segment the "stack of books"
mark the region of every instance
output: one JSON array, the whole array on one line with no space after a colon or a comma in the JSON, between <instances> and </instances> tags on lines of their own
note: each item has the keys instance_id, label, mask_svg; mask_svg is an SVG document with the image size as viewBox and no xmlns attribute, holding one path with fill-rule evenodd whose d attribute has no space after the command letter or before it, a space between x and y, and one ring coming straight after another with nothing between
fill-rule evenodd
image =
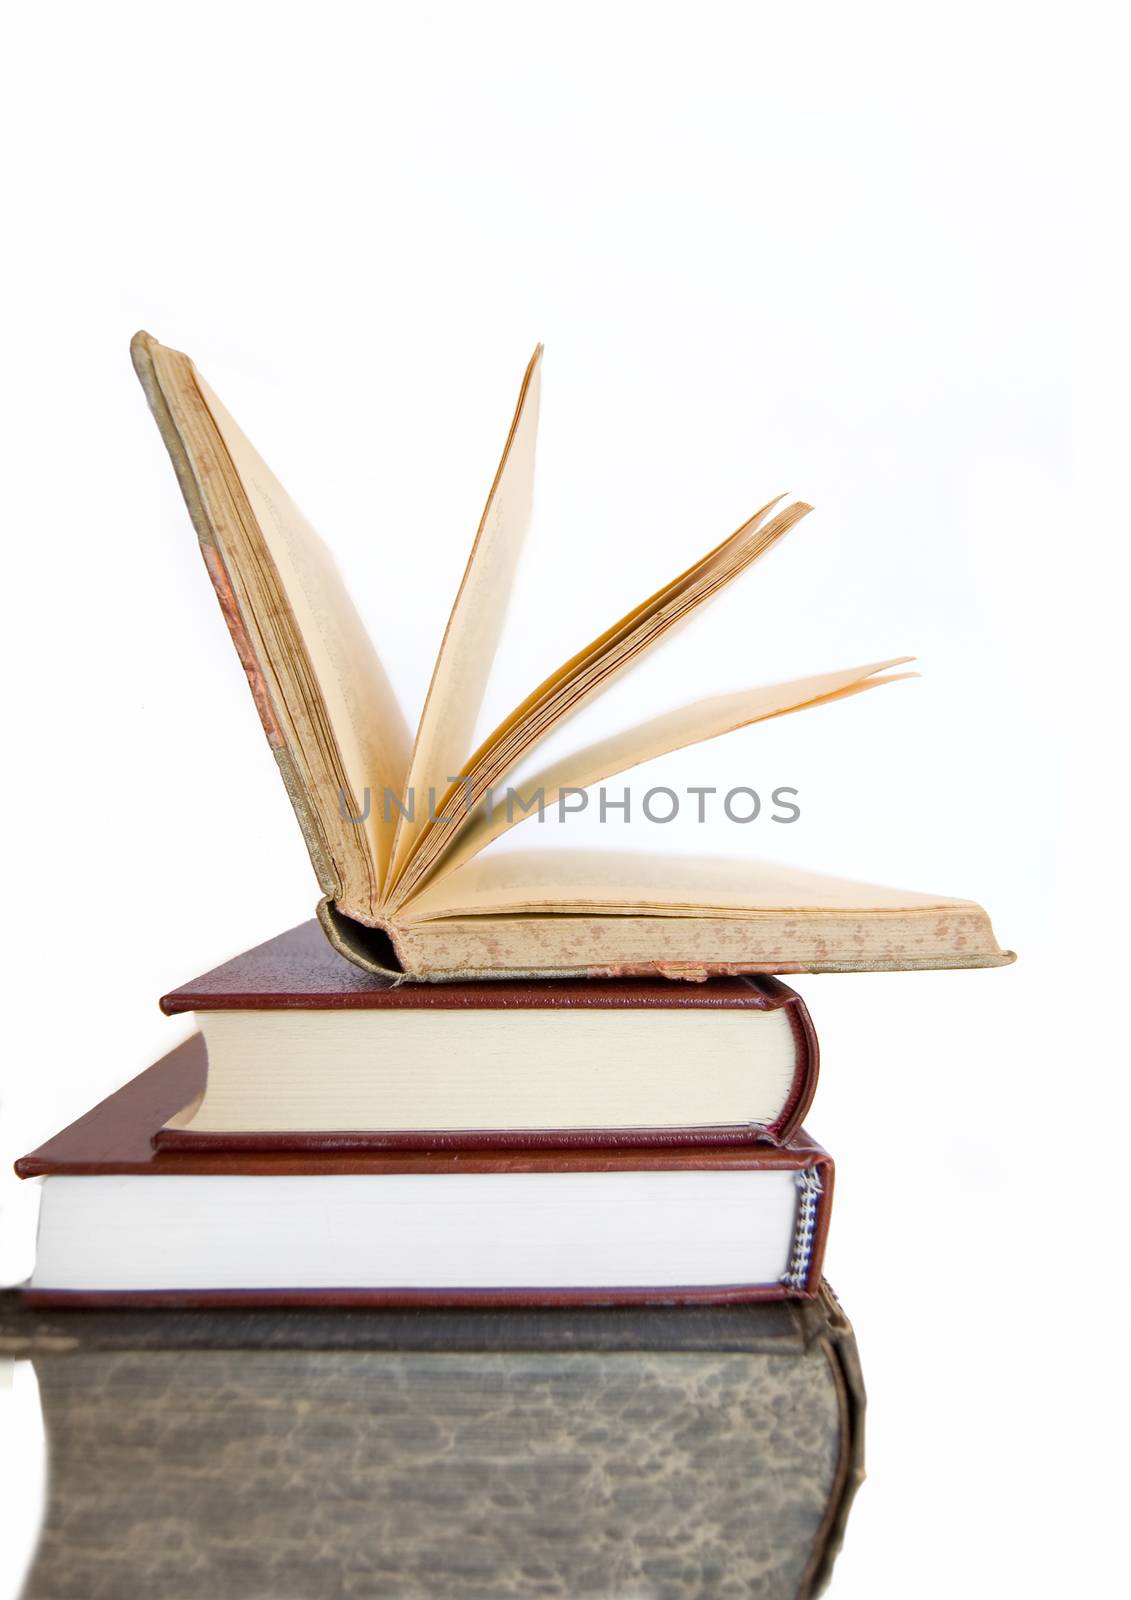
<instances>
[{"instance_id":1,"label":"stack of books","mask_svg":"<svg viewBox=\"0 0 1131 1600\"><path fill-rule=\"evenodd\" d=\"M38 1257L28 1294L40 1304L84 1301L463 1304L721 1301L816 1294L832 1198L833 1164L800 1126L816 1085L818 1047L801 997L771 976L716 978L699 985L647 979L398 985L356 967L335 951L312 920L163 997L165 1012L195 1014L197 1034L17 1166L23 1177L44 1177Z\"/></svg>"},{"instance_id":2,"label":"stack of books","mask_svg":"<svg viewBox=\"0 0 1131 1600\"><path fill-rule=\"evenodd\" d=\"M455 1300L761 1299L815 1294L829 1218L833 1166L799 1126L816 1082L816 1048L804 1006L772 973L986 965L1008 961L978 905L749 864L617 853L493 852L486 848L537 809L651 758L754 721L842 698L888 682L904 658L690 703L530 772L534 752L566 719L780 539L810 508L772 504L563 663L476 746L472 745L531 508L542 350L532 357L413 740L329 553L188 357L138 333L132 359L175 469L217 595L323 889L318 918L165 998L166 1010L197 1013L202 1033L18 1166L48 1177L32 1294Z\"/></svg>"},{"instance_id":3,"label":"stack of books","mask_svg":"<svg viewBox=\"0 0 1131 1600\"><path fill-rule=\"evenodd\" d=\"M695 701L539 765L538 750L579 709L778 541L810 508L773 504L558 666L478 745L474 739L531 508L541 351L532 359L413 738L329 553L188 358L139 333L132 353L323 893L316 917L164 996L164 1011L196 1017L196 1034L18 1165L22 1176L45 1178L37 1263L25 1296L37 1306L296 1306L461 1307L596 1308L628 1302L667 1308L778 1301L805 1305L818 1320L753 1326L642 1323L636 1333L577 1322L584 1347L762 1352L771 1333L800 1357L817 1336L829 1351L848 1348L820 1277L833 1193L833 1163L801 1127L817 1083L817 1046L804 1002L774 974L986 966L1008 961L979 905L745 862L615 852L489 850L522 821L643 762L756 721L846 698L903 676L904 657ZM851 1424L842 1417L825 1494L843 1502ZM559 1349L563 1325L547 1321L537 1338ZM403 1336L375 1329L375 1349ZM769 1480L781 1476L761 1443Z\"/></svg>"}]
</instances>

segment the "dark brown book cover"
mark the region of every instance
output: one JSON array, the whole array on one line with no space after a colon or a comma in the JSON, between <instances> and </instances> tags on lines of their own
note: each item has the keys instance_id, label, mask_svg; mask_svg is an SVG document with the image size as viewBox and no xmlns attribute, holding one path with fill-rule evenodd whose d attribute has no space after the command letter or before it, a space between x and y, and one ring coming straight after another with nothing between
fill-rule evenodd
<instances>
[{"instance_id":1,"label":"dark brown book cover","mask_svg":"<svg viewBox=\"0 0 1131 1600\"><path fill-rule=\"evenodd\" d=\"M771 1285L731 1285L692 1289L619 1289L600 1291L600 1303L704 1303L814 1295L819 1287L832 1198L834 1171L830 1156L802 1130L785 1146L758 1144L622 1150L604 1148L466 1153L258 1151L164 1151L154 1145L155 1130L202 1092L206 1065L202 1039L196 1035L14 1165L19 1177L126 1175L235 1175L239 1176L583 1172L775 1169L814 1173L820 1188L804 1238L804 1259L789 1281ZM149 1291L26 1290L31 1302L41 1304L243 1304L570 1304L594 1302L593 1291L551 1288L543 1290L445 1290L325 1289Z\"/></svg>"},{"instance_id":2,"label":"dark brown book cover","mask_svg":"<svg viewBox=\"0 0 1131 1600\"><path fill-rule=\"evenodd\" d=\"M531 1593L531 1571L545 1594L690 1600L727 1592L808 1600L827 1581L863 1471L865 1396L853 1330L825 1284L815 1300L724 1306L404 1311L255 1308L198 1310L34 1309L12 1294L0 1294L0 1345L36 1366L51 1464L43 1530L24 1600L143 1595L149 1600L213 1600L232 1594L300 1600L350 1593L363 1574L361 1593L466 1600ZM75 1538L77 1526L100 1530L98 1538Z\"/></svg>"},{"instance_id":3,"label":"dark brown book cover","mask_svg":"<svg viewBox=\"0 0 1131 1600\"><path fill-rule=\"evenodd\" d=\"M696 985L661 979L503 981L433 985L393 983L363 970L337 954L313 919L246 952L164 996L159 1003L166 1014L220 1010L441 1009L445 1010L674 1009L786 1011L797 1056L792 1084L780 1113L757 1137L786 1144L799 1129L815 1092L819 1066L817 1039L806 1006L798 994L773 976L715 978ZM186 1151L304 1150L322 1153L376 1150L572 1149L580 1146L621 1148L750 1143L749 1128L552 1131L548 1130L394 1133L363 1131L197 1133L189 1129L160 1129L154 1137L160 1149Z\"/></svg>"}]
</instances>

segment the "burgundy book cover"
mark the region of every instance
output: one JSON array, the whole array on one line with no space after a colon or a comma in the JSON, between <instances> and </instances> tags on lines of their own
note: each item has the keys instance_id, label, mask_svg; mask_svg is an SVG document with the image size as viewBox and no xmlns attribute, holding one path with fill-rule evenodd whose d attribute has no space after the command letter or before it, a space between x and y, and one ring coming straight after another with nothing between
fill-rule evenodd
<instances>
[{"instance_id":1,"label":"burgundy book cover","mask_svg":"<svg viewBox=\"0 0 1131 1600\"><path fill-rule=\"evenodd\" d=\"M479 1152L345 1152L333 1155L308 1151L167 1151L154 1147L154 1131L202 1091L206 1066L202 1040L196 1035L14 1165L19 1177L131 1175L241 1175L245 1176L675 1170L784 1169L819 1173L821 1190L801 1284L735 1285L691 1289L630 1289L601 1291L600 1303L707 1303L793 1297L810 1298L819 1290L835 1173L831 1157L802 1130L786 1145L754 1144L655 1149ZM100 1291L24 1290L31 1303L59 1305L105 1304L401 1304L406 1305L595 1303L592 1290L552 1289L539 1290L420 1290L342 1289Z\"/></svg>"},{"instance_id":2,"label":"burgundy book cover","mask_svg":"<svg viewBox=\"0 0 1131 1600\"><path fill-rule=\"evenodd\" d=\"M806 1006L798 994L773 976L715 978L696 985L661 979L505 981L442 984L397 984L366 972L337 954L313 919L246 952L161 998L160 1006L167 1015L214 1010L412 1010L703 1009L785 1010L793 1036L797 1058L791 1086L778 1117L757 1135L771 1143L787 1144L800 1127L815 1093L819 1064L817 1040ZM652 1148L658 1146L750 1143L748 1128L699 1128L684 1130L478 1130L472 1133L359 1131L198 1133L188 1129L159 1129L155 1143L165 1151L306 1151L324 1153L391 1150L569 1149L579 1147Z\"/></svg>"}]
</instances>

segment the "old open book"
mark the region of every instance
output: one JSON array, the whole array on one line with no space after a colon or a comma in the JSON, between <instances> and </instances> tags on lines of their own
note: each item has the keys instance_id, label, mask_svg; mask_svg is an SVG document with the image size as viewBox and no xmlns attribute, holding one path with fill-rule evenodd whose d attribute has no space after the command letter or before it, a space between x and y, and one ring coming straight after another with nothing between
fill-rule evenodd
<instances>
[{"instance_id":1,"label":"old open book","mask_svg":"<svg viewBox=\"0 0 1131 1600\"><path fill-rule=\"evenodd\" d=\"M782 537L810 508L772 502L701 559L582 648L525 697L476 749L472 742L531 508L541 349L528 366L499 466L444 636L415 741L328 550L188 358L140 332L132 342L133 361L172 459L210 574L324 892L319 919L337 949L368 969L423 979L641 973L697 978L713 973L983 966L1007 962L983 910L971 902L881 888L742 861L604 852L482 852L530 813L522 802L533 793L550 806L562 790L585 788L658 756L769 717L852 695L891 680L907 657L714 697L653 717L524 777L517 804L501 804L509 779L557 727Z\"/></svg>"}]
</instances>

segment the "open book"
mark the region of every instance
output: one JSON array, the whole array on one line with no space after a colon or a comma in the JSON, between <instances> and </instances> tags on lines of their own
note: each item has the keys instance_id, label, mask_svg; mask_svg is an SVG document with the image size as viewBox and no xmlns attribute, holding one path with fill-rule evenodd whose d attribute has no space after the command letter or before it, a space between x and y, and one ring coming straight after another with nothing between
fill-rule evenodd
<instances>
[{"instance_id":1,"label":"open book","mask_svg":"<svg viewBox=\"0 0 1131 1600\"><path fill-rule=\"evenodd\" d=\"M525 697L476 749L472 742L531 510L541 348L527 367L504 450L445 633L414 740L329 552L187 356L139 332L131 343L134 363L175 468L210 574L323 890L318 917L340 952L370 970L422 979L663 973L688 979L723 973L983 966L1006 962L983 910L971 902L885 889L743 861L599 852L482 852L531 813L524 805L535 794L543 805L669 752L764 719L842 698L893 680L907 657L704 699L549 762L508 795L508 781L553 731L785 534L810 508L773 502L676 578L582 648Z\"/></svg>"}]
</instances>

